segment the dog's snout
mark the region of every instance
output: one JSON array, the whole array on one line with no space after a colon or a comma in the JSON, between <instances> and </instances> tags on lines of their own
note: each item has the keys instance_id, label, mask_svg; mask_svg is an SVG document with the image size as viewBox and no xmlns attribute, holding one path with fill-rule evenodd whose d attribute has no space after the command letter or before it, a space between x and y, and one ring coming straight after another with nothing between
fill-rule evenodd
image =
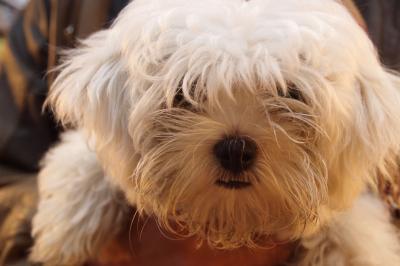
<instances>
[{"instance_id":1,"label":"dog's snout","mask_svg":"<svg viewBox=\"0 0 400 266\"><path fill-rule=\"evenodd\" d=\"M256 156L257 146L255 142L247 137L235 136L228 136L216 143L214 147L214 153L223 168L235 174L238 174L248 169L253 163Z\"/></svg>"}]
</instances>

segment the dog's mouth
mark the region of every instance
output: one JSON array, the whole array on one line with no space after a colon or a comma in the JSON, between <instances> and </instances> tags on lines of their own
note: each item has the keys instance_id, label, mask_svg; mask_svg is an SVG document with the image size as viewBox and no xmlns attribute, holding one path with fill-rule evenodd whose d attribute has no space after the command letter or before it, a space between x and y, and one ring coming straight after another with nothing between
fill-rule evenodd
<instances>
[{"instance_id":1,"label":"dog's mouth","mask_svg":"<svg viewBox=\"0 0 400 266\"><path fill-rule=\"evenodd\" d=\"M251 182L246 180L232 179L219 179L214 183L218 186L228 189L243 189L251 186Z\"/></svg>"}]
</instances>

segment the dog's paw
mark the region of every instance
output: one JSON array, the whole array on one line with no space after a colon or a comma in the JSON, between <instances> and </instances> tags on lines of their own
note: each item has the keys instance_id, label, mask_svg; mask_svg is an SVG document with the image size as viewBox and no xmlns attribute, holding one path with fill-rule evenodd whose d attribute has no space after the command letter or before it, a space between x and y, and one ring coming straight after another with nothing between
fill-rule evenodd
<instances>
[{"instance_id":1,"label":"dog's paw","mask_svg":"<svg viewBox=\"0 0 400 266\"><path fill-rule=\"evenodd\" d=\"M94 153L89 150L77 132L64 135L63 142L48 153L44 162L44 167L39 176L39 193L40 197L38 210L33 220L33 228L32 233L35 242L30 255L30 260L36 262L44 262L50 265L79 265L89 258L95 256L101 246L117 232L125 214L124 201L118 197L118 192L107 181Z\"/></svg>"},{"instance_id":2,"label":"dog's paw","mask_svg":"<svg viewBox=\"0 0 400 266\"><path fill-rule=\"evenodd\" d=\"M395 227L391 224L389 215L384 206L378 199L371 195L365 194L356 201L352 209L340 215L326 228L318 234L307 239L302 239L302 246L305 251L304 255L299 265L306 266L332 266L393 266L400 265L400 240Z\"/></svg>"},{"instance_id":3,"label":"dog's paw","mask_svg":"<svg viewBox=\"0 0 400 266\"><path fill-rule=\"evenodd\" d=\"M348 257L346 253L341 249L337 239L331 237L328 230L324 231L312 237L302 240L302 248L304 253L298 265L303 266L349 266Z\"/></svg>"}]
</instances>

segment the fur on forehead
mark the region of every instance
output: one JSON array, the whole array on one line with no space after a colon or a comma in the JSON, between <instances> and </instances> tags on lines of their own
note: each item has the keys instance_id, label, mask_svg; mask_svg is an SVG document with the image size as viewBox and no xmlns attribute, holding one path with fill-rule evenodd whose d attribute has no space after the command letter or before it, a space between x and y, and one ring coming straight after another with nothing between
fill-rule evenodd
<instances>
[{"instance_id":1,"label":"fur on forehead","mask_svg":"<svg viewBox=\"0 0 400 266\"><path fill-rule=\"evenodd\" d=\"M317 1L313 0L297 1L228 1L224 0L210 1L186 1L178 0L156 1L138 1L132 3L116 21L110 42L119 46L129 69L132 80L147 80L152 86L163 89L170 102L179 84L182 83L184 95L190 99L189 90L193 88L192 82L203 85L198 88L203 92L193 95L207 94L209 100L217 99L221 90L231 96L236 83L240 83L240 88L246 88L252 92L259 87L275 90L277 86L285 89L286 81L304 76L305 73L313 73L317 78L336 77L345 78L349 76L341 73L355 73L365 59L357 58L353 55L370 55L369 50L364 53L359 51L372 48L365 45L366 38L343 7L333 1ZM342 45L349 38L356 41Z\"/></svg>"},{"instance_id":2,"label":"fur on forehead","mask_svg":"<svg viewBox=\"0 0 400 266\"><path fill-rule=\"evenodd\" d=\"M61 73L53 86L49 99L62 122L86 124L85 128L92 128L94 119L90 114L100 115L98 111L113 110L113 114L106 114L111 120L103 125L107 128L123 117L128 118L126 112L120 116L115 106L124 106L123 110L132 110L140 100L152 100L152 106L161 106L166 101L169 106L180 84L185 98L195 103L206 96L210 104L215 106L221 96L233 96L235 88L246 89L253 94L258 90L269 90L276 95L278 87L286 91L286 83L294 83L313 99L316 88L328 88L326 81L331 81L337 85L352 90L354 82L349 82L363 72L362 68L376 67L378 71L372 74L376 76L383 75L370 41L341 5L332 0L287 0L278 2L270 0L221 0L211 1L157 0L153 1L137 0L128 5L121 13L111 28L97 33L83 41L80 48L67 52L64 63L60 67ZM320 104L326 108L333 104L339 107L343 105L334 90L324 90L330 97L320 97ZM91 109L85 112L80 107ZM95 110L101 105L101 110Z\"/></svg>"}]
</instances>

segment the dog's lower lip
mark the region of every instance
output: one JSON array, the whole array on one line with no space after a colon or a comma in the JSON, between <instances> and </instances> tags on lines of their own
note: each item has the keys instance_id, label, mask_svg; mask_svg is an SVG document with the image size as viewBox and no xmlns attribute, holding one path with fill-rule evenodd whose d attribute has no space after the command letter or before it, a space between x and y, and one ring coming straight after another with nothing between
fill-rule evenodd
<instances>
[{"instance_id":1,"label":"dog's lower lip","mask_svg":"<svg viewBox=\"0 0 400 266\"><path fill-rule=\"evenodd\" d=\"M242 189L251 186L251 183L247 181L233 180L223 180L219 179L214 183L218 186L223 187L229 189Z\"/></svg>"}]
</instances>

